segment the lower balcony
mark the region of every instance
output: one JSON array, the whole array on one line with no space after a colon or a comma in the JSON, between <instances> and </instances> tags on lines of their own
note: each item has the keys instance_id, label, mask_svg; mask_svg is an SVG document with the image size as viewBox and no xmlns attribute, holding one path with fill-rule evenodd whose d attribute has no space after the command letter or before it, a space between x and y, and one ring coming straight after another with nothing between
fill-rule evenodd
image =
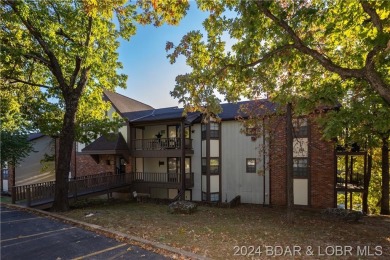
<instances>
[{"instance_id":1,"label":"lower balcony","mask_svg":"<svg viewBox=\"0 0 390 260\"><path fill-rule=\"evenodd\" d=\"M180 189L181 185L182 173L168 173L146 172L133 172L132 175L132 182L146 185L151 186L155 186L167 188L176 188ZM192 172L190 173L186 173L185 184L186 189L193 188L194 184L194 173Z\"/></svg>"},{"instance_id":2,"label":"lower balcony","mask_svg":"<svg viewBox=\"0 0 390 260\"><path fill-rule=\"evenodd\" d=\"M181 151L183 147L186 155L194 153L192 145L192 139L185 138L184 148L182 142L181 138L160 138L158 139L137 139L132 141L132 155L136 157L177 157L181 156Z\"/></svg>"}]
</instances>

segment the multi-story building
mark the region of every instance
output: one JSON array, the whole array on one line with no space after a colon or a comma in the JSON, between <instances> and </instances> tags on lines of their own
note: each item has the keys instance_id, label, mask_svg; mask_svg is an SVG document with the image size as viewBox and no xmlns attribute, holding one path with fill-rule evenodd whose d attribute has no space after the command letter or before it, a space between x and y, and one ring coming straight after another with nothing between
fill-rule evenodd
<instances>
[{"instance_id":1,"label":"multi-story building","mask_svg":"<svg viewBox=\"0 0 390 260\"><path fill-rule=\"evenodd\" d=\"M215 117L205 121L200 113L189 113L183 116L183 109L175 107L155 109L142 103L115 93L105 92L105 98L113 104L113 109L125 119L126 123L115 133L99 138L87 146L78 143L74 174L78 176L108 171L119 173L132 172L134 181L131 190L149 194L152 198L173 199L183 192L186 200L216 202L228 202L237 196L241 197L241 203L286 205L286 130L284 118L275 115L275 105L267 100L248 101L231 104L222 104L223 112ZM335 206L334 171L335 160L333 144L321 139L321 134L315 122L309 118L294 119L295 128L294 143L294 202L299 205L322 208ZM238 117L245 120L246 116L240 109L241 104L258 104L268 116L263 117L262 127L256 129L244 128Z\"/></svg>"}]
</instances>

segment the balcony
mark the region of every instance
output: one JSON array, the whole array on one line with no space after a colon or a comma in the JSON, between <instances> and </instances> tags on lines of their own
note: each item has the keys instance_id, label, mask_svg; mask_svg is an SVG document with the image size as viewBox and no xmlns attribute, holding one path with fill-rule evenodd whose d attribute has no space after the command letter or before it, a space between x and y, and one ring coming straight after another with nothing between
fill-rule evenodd
<instances>
[{"instance_id":1,"label":"balcony","mask_svg":"<svg viewBox=\"0 0 390 260\"><path fill-rule=\"evenodd\" d=\"M132 155L136 157L181 157L182 142L181 138L161 138L157 139L155 138L153 139L137 139L132 141ZM193 154L192 139L186 138L184 147L185 151L185 154Z\"/></svg>"},{"instance_id":2,"label":"balcony","mask_svg":"<svg viewBox=\"0 0 390 260\"><path fill-rule=\"evenodd\" d=\"M139 185L151 187L175 188L180 189L181 187L181 183L182 173L167 173L145 172L133 172L132 175L132 181L134 185ZM194 185L194 172L186 173L185 184L186 188L192 188Z\"/></svg>"}]
</instances>

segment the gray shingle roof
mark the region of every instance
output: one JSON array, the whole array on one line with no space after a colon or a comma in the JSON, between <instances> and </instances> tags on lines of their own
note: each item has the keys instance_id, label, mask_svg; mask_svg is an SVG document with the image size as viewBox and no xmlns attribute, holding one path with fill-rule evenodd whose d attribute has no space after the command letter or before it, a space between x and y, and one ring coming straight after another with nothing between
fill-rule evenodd
<instances>
[{"instance_id":1,"label":"gray shingle roof","mask_svg":"<svg viewBox=\"0 0 390 260\"><path fill-rule=\"evenodd\" d=\"M218 115L222 120L233 120L240 116L245 118L245 117L249 116L240 111L241 105L249 107L251 111L257 111L257 113L263 115L275 112L276 107L274 103L264 99L264 100L245 101L234 103L226 103L221 105L223 111ZM156 121L171 120L179 120L183 119L183 108L173 107L168 107L170 108L165 108L148 110L132 112L124 113L123 116L127 118L131 123L143 123ZM199 122L201 115L199 112L191 112L193 113L188 113L186 119L187 123Z\"/></svg>"},{"instance_id":2,"label":"gray shingle roof","mask_svg":"<svg viewBox=\"0 0 390 260\"><path fill-rule=\"evenodd\" d=\"M27 140L30 141L32 141L41 137L45 136L44 134L40 133L30 133L28 136Z\"/></svg>"},{"instance_id":3,"label":"gray shingle roof","mask_svg":"<svg viewBox=\"0 0 390 260\"><path fill-rule=\"evenodd\" d=\"M153 107L138 101L117 93L105 90L104 93L104 100L109 101L110 101L117 111L122 114L124 113L137 111L154 109L153 108Z\"/></svg>"},{"instance_id":4,"label":"gray shingle roof","mask_svg":"<svg viewBox=\"0 0 390 260\"><path fill-rule=\"evenodd\" d=\"M121 133L109 133L111 134L101 136L83 149L82 150L83 153L93 153L93 152L105 150L106 151L128 151L128 147L124 138Z\"/></svg>"}]
</instances>

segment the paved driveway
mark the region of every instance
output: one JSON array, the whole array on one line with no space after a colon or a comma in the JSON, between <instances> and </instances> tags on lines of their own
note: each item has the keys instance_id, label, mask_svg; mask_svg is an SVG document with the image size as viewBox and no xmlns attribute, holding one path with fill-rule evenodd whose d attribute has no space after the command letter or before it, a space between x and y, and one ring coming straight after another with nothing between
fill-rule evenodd
<instances>
[{"instance_id":1,"label":"paved driveway","mask_svg":"<svg viewBox=\"0 0 390 260\"><path fill-rule=\"evenodd\" d=\"M117 241L65 223L45 217L35 215L29 212L13 209L1 206L1 260L12 259L18 260L21 259L38 259L42 260L47 259L55 260L72 259L165 259L165 257L129 244L117 242Z\"/></svg>"}]
</instances>

